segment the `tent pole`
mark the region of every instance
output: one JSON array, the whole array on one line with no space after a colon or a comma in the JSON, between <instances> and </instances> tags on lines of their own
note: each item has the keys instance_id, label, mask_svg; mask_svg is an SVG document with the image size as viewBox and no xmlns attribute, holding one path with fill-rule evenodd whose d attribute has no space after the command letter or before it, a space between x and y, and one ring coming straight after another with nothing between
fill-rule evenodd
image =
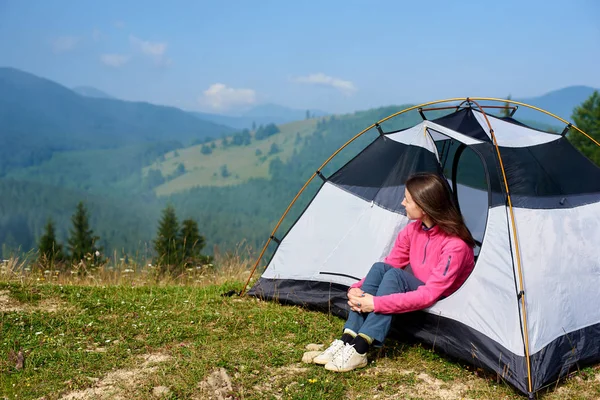
<instances>
[{"instance_id":1,"label":"tent pole","mask_svg":"<svg viewBox=\"0 0 600 400\"><path fill-rule=\"evenodd\" d=\"M571 127L581 133L598 146L600 147L600 142L599 142L579 128L572 124L568 121L554 114L540 108L524 103L512 100L503 99L495 98L479 97L470 98L471 100L484 101L498 101L507 103L511 103L530 108L543 113L557 119L567 125L571 125Z\"/></svg>"},{"instance_id":2,"label":"tent pole","mask_svg":"<svg viewBox=\"0 0 600 400\"><path fill-rule=\"evenodd\" d=\"M488 125L490 134L494 144L497 154L501 169L504 182L509 210L512 226L512 231L515 244L515 249L519 278L519 295L518 297L521 301L523 313L524 341L527 366L529 394L533 394L533 389L531 375L531 363L529 349L529 339L525 295L523 283L523 277L520 252L515 219L514 212L505 170L499 148L494 131L484 110L480 108L476 101L471 99L480 109Z\"/></svg>"}]
</instances>

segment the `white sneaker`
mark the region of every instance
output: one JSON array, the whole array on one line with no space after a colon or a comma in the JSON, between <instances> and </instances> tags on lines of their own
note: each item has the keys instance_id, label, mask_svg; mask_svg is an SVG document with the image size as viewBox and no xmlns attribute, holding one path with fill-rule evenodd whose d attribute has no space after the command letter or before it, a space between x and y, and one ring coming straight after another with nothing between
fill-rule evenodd
<instances>
[{"instance_id":1,"label":"white sneaker","mask_svg":"<svg viewBox=\"0 0 600 400\"><path fill-rule=\"evenodd\" d=\"M319 355L313 359L313 363L321 365L325 365L331 361L344 347L344 342L336 338L328 348Z\"/></svg>"},{"instance_id":2,"label":"white sneaker","mask_svg":"<svg viewBox=\"0 0 600 400\"><path fill-rule=\"evenodd\" d=\"M365 367L368 363L366 354L360 354L355 350L354 345L346 344L336 355L330 362L325 365L325 369L332 371L339 372L346 372L351 371L355 369Z\"/></svg>"}]
</instances>

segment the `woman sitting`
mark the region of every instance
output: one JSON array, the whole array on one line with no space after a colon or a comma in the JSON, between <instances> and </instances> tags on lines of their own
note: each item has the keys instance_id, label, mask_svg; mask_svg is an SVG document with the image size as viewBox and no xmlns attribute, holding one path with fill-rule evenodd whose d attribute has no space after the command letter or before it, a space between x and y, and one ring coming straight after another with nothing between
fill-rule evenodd
<instances>
[{"instance_id":1,"label":"woman sitting","mask_svg":"<svg viewBox=\"0 0 600 400\"><path fill-rule=\"evenodd\" d=\"M323 352L313 359L314 363L324 365L326 369L339 372L350 371L367 365L367 352L372 344L382 344L390 329L393 315L420 310L431 306L441 298L450 295L464 283L474 267L474 251L475 242L453 200L449 186L443 177L428 172L412 175L406 182L405 196L402 202L408 218L415 221L408 224L398 235L390 254L383 261L374 264L365 278L351 286L347 293L350 312L341 337L337 339Z\"/></svg>"}]
</instances>

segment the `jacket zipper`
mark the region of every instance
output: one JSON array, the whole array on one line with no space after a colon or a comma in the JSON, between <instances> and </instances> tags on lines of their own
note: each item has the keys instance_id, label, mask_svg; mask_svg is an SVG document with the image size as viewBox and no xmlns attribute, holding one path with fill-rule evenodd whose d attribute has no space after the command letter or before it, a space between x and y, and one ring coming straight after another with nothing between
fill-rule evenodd
<instances>
[{"instance_id":1,"label":"jacket zipper","mask_svg":"<svg viewBox=\"0 0 600 400\"><path fill-rule=\"evenodd\" d=\"M428 240L424 249L424 257L422 263L423 264L425 263L426 259L426 253L427 247L429 243L430 239L430 237L428 237Z\"/></svg>"},{"instance_id":2,"label":"jacket zipper","mask_svg":"<svg viewBox=\"0 0 600 400\"><path fill-rule=\"evenodd\" d=\"M451 259L451 255L450 257L449 255L448 260L445 270L443 274L443 276L446 276L447 273L450 265Z\"/></svg>"}]
</instances>

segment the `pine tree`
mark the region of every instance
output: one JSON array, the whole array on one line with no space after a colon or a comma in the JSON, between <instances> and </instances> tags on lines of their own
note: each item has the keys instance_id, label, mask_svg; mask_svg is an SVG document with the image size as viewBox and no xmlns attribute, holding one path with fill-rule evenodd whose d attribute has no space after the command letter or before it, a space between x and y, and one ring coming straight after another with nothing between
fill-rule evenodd
<instances>
[{"instance_id":1,"label":"pine tree","mask_svg":"<svg viewBox=\"0 0 600 400\"><path fill-rule=\"evenodd\" d=\"M89 217L88 212L83 202L79 201L76 211L71 218L73 226L70 231L70 235L68 239L68 245L71 256L71 260L78 262L89 254L95 256L98 249L94 246L98 242L99 237L94 235L94 233L89 224Z\"/></svg>"},{"instance_id":2,"label":"pine tree","mask_svg":"<svg viewBox=\"0 0 600 400\"><path fill-rule=\"evenodd\" d=\"M49 218L45 227L45 232L41 237L39 243L39 259L41 263L52 265L63 260L64 256L63 252L62 245L58 243L56 239L54 222Z\"/></svg>"},{"instance_id":3,"label":"pine tree","mask_svg":"<svg viewBox=\"0 0 600 400\"><path fill-rule=\"evenodd\" d=\"M590 97L574 110L572 118L576 126L600 143L600 94L597 90ZM574 129L572 127L567 136L570 142L595 163L600 166L600 147L596 145L593 141Z\"/></svg>"},{"instance_id":4,"label":"pine tree","mask_svg":"<svg viewBox=\"0 0 600 400\"><path fill-rule=\"evenodd\" d=\"M180 237L184 263L190 264L195 262L201 258L201 251L204 247L205 243L205 238L200 235L197 222L192 219L187 219L183 221Z\"/></svg>"},{"instance_id":5,"label":"pine tree","mask_svg":"<svg viewBox=\"0 0 600 400\"><path fill-rule=\"evenodd\" d=\"M176 216L175 210L172 205L168 205L163 211L161 220L158 227L157 236L154 242L154 249L158 257L158 264L160 267L161 274L171 271L173 267L181 263L181 257L179 231L179 223Z\"/></svg>"}]
</instances>

